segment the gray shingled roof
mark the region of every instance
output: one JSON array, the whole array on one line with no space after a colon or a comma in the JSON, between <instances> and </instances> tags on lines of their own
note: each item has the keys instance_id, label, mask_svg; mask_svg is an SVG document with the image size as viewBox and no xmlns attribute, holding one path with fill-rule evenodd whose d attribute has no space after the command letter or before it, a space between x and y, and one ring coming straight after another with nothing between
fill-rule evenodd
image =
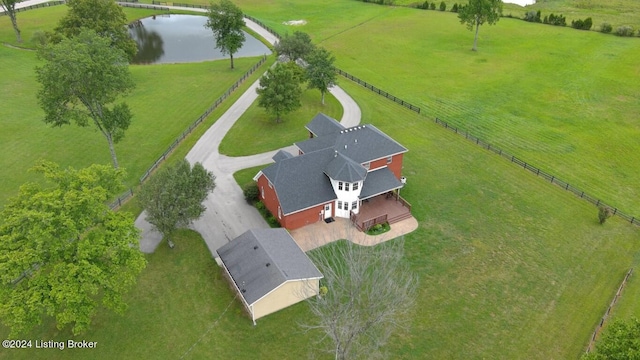
<instances>
[{"instance_id":1,"label":"gray shingled roof","mask_svg":"<svg viewBox=\"0 0 640 360\"><path fill-rule=\"evenodd\" d=\"M334 159L329 162L325 168L325 174L327 175L332 179L340 181L350 182L363 181L367 174L367 170L363 166L356 162L335 151Z\"/></svg>"},{"instance_id":2,"label":"gray shingled roof","mask_svg":"<svg viewBox=\"0 0 640 360\"><path fill-rule=\"evenodd\" d=\"M345 129L338 121L322 113L318 113L305 127L310 131L316 136L320 136L338 132Z\"/></svg>"},{"instance_id":3,"label":"gray shingled roof","mask_svg":"<svg viewBox=\"0 0 640 360\"><path fill-rule=\"evenodd\" d=\"M281 160L294 157L294 155L284 150L280 150L271 158L276 162L277 162Z\"/></svg>"},{"instance_id":4,"label":"gray shingled roof","mask_svg":"<svg viewBox=\"0 0 640 360\"><path fill-rule=\"evenodd\" d=\"M372 171L368 173L363 185L359 198L364 199L380 194L396 189L401 188L402 184L386 166Z\"/></svg>"},{"instance_id":5,"label":"gray shingled roof","mask_svg":"<svg viewBox=\"0 0 640 360\"><path fill-rule=\"evenodd\" d=\"M279 161L262 170L262 172L273 185L277 194L283 214L288 214L337 199L332 187L330 180L324 173L325 166L333 159L335 151L331 149L319 150Z\"/></svg>"},{"instance_id":6,"label":"gray shingled roof","mask_svg":"<svg viewBox=\"0 0 640 360\"><path fill-rule=\"evenodd\" d=\"M247 231L216 251L239 289L246 302L251 305L287 281L320 278L322 275L285 229L259 229Z\"/></svg>"},{"instance_id":7,"label":"gray shingled roof","mask_svg":"<svg viewBox=\"0 0 640 360\"><path fill-rule=\"evenodd\" d=\"M321 149L330 148L336 150L347 157L361 164L407 151L407 149L372 125L368 124L366 125L356 126L342 130L338 132L324 135L294 144L304 153L313 152Z\"/></svg>"}]
</instances>

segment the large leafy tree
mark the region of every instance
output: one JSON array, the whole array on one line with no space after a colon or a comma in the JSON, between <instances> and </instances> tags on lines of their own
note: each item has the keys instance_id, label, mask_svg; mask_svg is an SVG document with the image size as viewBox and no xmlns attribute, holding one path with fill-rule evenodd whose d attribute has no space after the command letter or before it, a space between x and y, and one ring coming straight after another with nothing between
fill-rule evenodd
<instances>
[{"instance_id":1,"label":"large leafy tree","mask_svg":"<svg viewBox=\"0 0 640 360\"><path fill-rule=\"evenodd\" d=\"M259 82L260 87L256 90L259 96L258 101L259 106L265 108L266 111L276 117L276 122L280 122L281 116L302 106L300 100L302 92L300 85L300 79L295 69L296 65L293 63L284 64L278 63L268 70L266 74L261 77Z\"/></svg>"},{"instance_id":2,"label":"large leafy tree","mask_svg":"<svg viewBox=\"0 0 640 360\"><path fill-rule=\"evenodd\" d=\"M633 318L627 321L618 320L614 322L605 329L603 336L597 343L595 351L583 356L582 360L605 360L609 359L616 360L636 360L640 359L640 320Z\"/></svg>"},{"instance_id":3,"label":"large leafy tree","mask_svg":"<svg viewBox=\"0 0 640 360\"><path fill-rule=\"evenodd\" d=\"M162 233L170 247L174 246L170 236L177 228L186 226L196 219L200 218L206 209L202 203L215 186L213 174L205 169L201 164L197 162L192 168L187 160L183 160L175 165L161 171L152 176L143 186L138 195L138 199L146 211L146 219Z\"/></svg>"},{"instance_id":4,"label":"large leafy tree","mask_svg":"<svg viewBox=\"0 0 640 360\"><path fill-rule=\"evenodd\" d=\"M16 37L17 42L20 43L22 42L21 36L21 32L18 27L15 6L19 1L15 0L0 0L0 4L10 18Z\"/></svg>"},{"instance_id":5,"label":"large leafy tree","mask_svg":"<svg viewBox=\"0 0 640 360\"><path fill-rule=\"evenodd\" d=\"M228 0L221 0L220 3L210 2L210 8L207 14L208 18L207 23L204 25L212 30L216 44L216 48L220 49L223 54L230 54L231 68L234 68L233 56L243 45L245 38L242 28L244 25L243 14L241 9Z\"/></svg>"},{"instance_id":6,"label":"large leafy tree","mask_svg":"<svg viewBox=\"0 0 640 360\"><path fill-rule=\"evenodd\" d=\"M315 47L312 43L309 35L300 31L296 31L291 35L287 34L275 44L274 48L279 56L285 56L290 61L295 61L299 59L306 60L306 57L312 53Z\"/></svg>"},{"instance_id":7,"label":"large leafy tree","mask_svg":"<svg viewBox=\"0 0 640 360\"><path fill-rule=\"evenodd\" d=\"M69 169L63 170L53 163L42 162L34 168L54 185L48 187L33 183L22 185L18 196L10 200L0 214L0 316L5 324L11 328L13 335L21 334L41 322L43 315L55 316L59 330L68 324L73 324L72 333L78 334L86 330L100 305L120 313L126 308L122 295L135 283L137 276L146 265L146 261L139 249L139 233L130 214L122 212L115 213L104 203L119 190L125 173L105 165L95 165L79 170Z\"/></svg>"},{"instance_id":8,"label":"large leafy tree","mask_svg":"<svg viewBox=\"0 0 640 360\"><path fill-rule=\"evenodd\" d=\"M59 42L65 37L69 38L77 36L85 29L92 29L99 35L109 40L112 45L122 50L126 54L128 59L131 60L137 52L137 44L130 36L127 29L127 19L125 14L121 7L113 0L68 0L67 3L69 9L66 15L61 19L51 35L54 42Z\"/></svg>"},{"instance_id":9,"label":"large leafy tree","mask_svg":"<svg viewBox=\"0 0 640 360\"><path fill-rule=\"evenodd\" d=\"M324 106L325 93L329 90L328 89L336 84L337 76L337 72L334 65L335 57L327 50L321 47L316 49L307 57L306 78L308 82L308 87L318 89L321 93L321 101Z\"/></svg>"},{"instance_id":10,"label":"large leafy tree","mask_svg":"<svg viewBox=\"0 0 640 360\"><path fill-rule=\"evenodd\" d=\"M130 92L134 87L126 56L122 50L111 45L109 40L96 34L93 30L84 29L81 33L72 38L65 38L60 43L48 45L39 49L39 56L46 61L43 66L36 68L37 78L41 85L37 97L45 115L44 122L53 126L69 125L73 120L78 126L87 126L92 122L107 140L112 158L113 165L116 169L118 165L114 144L121 140L133 117L127 103L113 104L122 96Z\"/></svg>"},{"instance_id":11,"label":"large leafy tree","mask_svg":"<svg viewBox=\"0 0 640 360\"><path fill-rule=\"evenodd\" d=\"M474 44L472 50L477 52L477 45L479 29L480 26L486 23L493 25L499 20L502 13L502 0L468 0L468 4L460 8L458 12L458 16L462 24L466 24L468 29L471 31L475 30Z\"/></svg>"},{"instance_id":12,"label":"large leafy tree","mask_svg":"<svg viewBox=\"0 0 640 360\"><path fill-rule=\"evenodd\" d=\"M409 270L404 260L403 241L399 239L372 247L361 246L348 241L330 244L310 252L310 257L324 277L319 296L307 300L313 315L303 327L320 330L323 334L321 344L326 345L326 350L334 355L334 359L384 358L382 350L391 335L405 324L414 304L417 285L417 279Z\"/></svg>"}]
</instances>

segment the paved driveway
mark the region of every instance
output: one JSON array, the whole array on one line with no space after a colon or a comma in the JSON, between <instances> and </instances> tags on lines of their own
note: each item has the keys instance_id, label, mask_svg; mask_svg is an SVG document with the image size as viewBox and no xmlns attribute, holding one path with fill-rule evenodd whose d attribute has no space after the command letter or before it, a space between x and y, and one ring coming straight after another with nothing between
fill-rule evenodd
<instances>
[{"instance_id":1,"label":"paved driveway","mask_svg":"<svg viewBox=\"0 0 640 360\"><path fill-rule=\"evenodd\" d=\"M244 157L230 157L219 154L218 149L223 138L237 120L257 98L256 90L259 85L257 80L205 133L185 157L191 163L199 162L216 176L216 186L204 203L207 209L203 216L192 224L191 228L201 233L213 257L217 257L217 249L247 230L258 228L266 228L269 226L254 207L247 204L240 188L233 178L233 173L239 170L266 164L273 162L271 158L278 150ZM341 103L344 111L341 123L347 127L358 125L362 116L360 109L353 99L338 86L329 90ZM145 219L146 214L142 213L136 220L136 226L142 230L141 250L148 253L153 252L162 240L162 236ZM246 25L273 44L277 38L250 20L245 19ZM292 145L284 149L293 153L298 153Z\"/></svg>"}]
</instances>

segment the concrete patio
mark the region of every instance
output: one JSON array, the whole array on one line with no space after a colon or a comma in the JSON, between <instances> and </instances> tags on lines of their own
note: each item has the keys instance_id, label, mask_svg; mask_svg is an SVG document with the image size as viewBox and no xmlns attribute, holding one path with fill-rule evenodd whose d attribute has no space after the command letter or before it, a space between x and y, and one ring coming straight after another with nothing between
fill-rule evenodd
<instances>
[{"instance_id":1,"label":"concrete patio","mask_svg":"<svg viewBox=\"0 0 640 360\"><path fill-rule=\"evenodd\" d=\"M418 221L413 217L406 219L391 225L390 231L376 236L372 236L360 231L352 225L349 219L340 218L336 218L334 222L328 223L320 221L289 232L296 242L305 252L337 240L343 239L347 239L360 245L371 246L387 241L412 232L418 228Z\"/></svg>"}]
</instances>

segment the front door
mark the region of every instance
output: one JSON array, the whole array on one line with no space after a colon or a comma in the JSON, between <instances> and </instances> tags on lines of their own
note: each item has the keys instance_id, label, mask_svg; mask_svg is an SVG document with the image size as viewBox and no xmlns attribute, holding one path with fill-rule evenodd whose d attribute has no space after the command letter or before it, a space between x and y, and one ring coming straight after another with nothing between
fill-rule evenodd
<instances>
[{"instance_id":1,"label":"front door","mask_svg":"<svg viewBox=\"0 0 640 360\"><path fill-rule=\"evenodd\" d=\"M331 203L327 204L325 204L324 209L324 219L327 219L332 217L332 210Z\"/></svg>"}]
</instances>

